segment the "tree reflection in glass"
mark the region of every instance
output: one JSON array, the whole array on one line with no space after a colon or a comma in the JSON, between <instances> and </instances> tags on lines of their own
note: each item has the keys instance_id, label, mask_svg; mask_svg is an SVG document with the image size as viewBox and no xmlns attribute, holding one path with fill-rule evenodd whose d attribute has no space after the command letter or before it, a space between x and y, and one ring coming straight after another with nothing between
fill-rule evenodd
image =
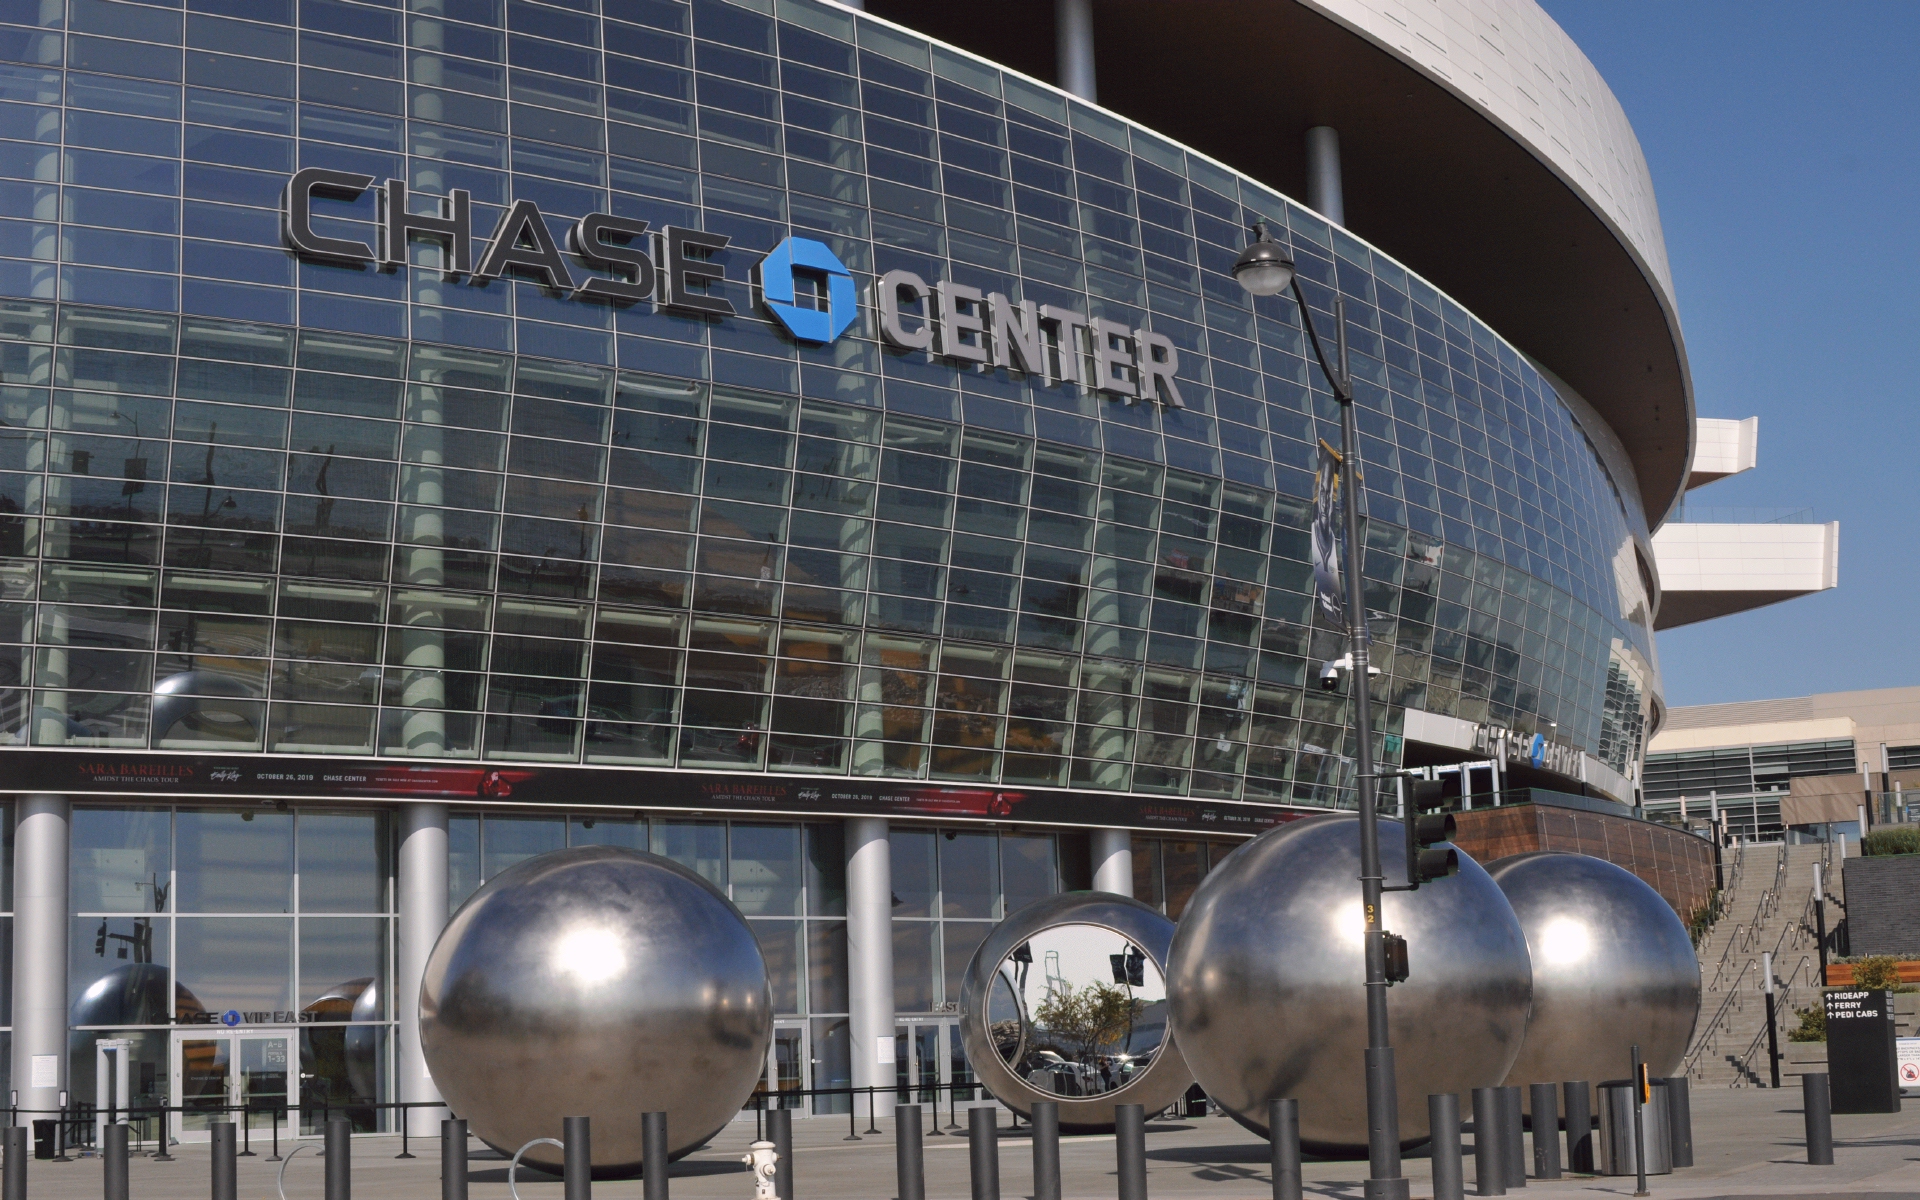
<instances>
[{"instance_id":1,"label":"tree reflection in glass","mask_svg":"<svg viewBox=\"0 0 1920 1200\"><path fill-rule=\"evenodd\" d=\"M988 1007L988 1022L997 1052L1010 1067L1040 1093L1065 1097L1091 1096L1123 1089L1146 1071L1166 1036L1167 1021L1165 981L1152 959L1121 934L1100 926L1073 923L1046 929L1013 951L999 966Z\"/></svg>"}]
</instances>

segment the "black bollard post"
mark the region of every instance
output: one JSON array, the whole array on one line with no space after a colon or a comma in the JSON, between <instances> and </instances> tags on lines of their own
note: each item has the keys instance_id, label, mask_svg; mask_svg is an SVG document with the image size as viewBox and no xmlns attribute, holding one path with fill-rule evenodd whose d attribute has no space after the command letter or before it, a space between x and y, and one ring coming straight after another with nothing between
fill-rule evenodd
<instances>
[{"instance_id":1,"label":"black bollard post","mask_svg":"<svg viewBox=\"0 0 1920 1200\"><path fill-rule=\"evenodd\" d=\"M780 1200L794 1200L794 1169L792 1143L792 1109L778 1108L767 1112L767 1139L773 1143L777 1155L775 1181L776 1193Z\"/></svg>"},{"instance_id":2,"label":"black bollard post","mask_svg":"<svg viewBox=\"0 0 1920 1200\"><path fill-rule=\"evenodd\" d=\"M583 1115L563 1117L563 1166L564 1200L591 1200L591 1141L590 1118Z\"/></svg>"},{"instance_id":3,"label":"black bollard post","mask_svg":"<svg viewBox=\"0 0 1920 1200\"><path fill-rule=\"evenodd\" d=\"M0 1187L0 1200L27 1200L27 1167L30 1154L28 1135L29 1131L25 1126L9 1125L4 1129L4 1168L0 1178L4 1180Z\"/></svg>"},{"instance_id":4,"label":"black bollard post","mask_svg":"<svg viewBox=\"0 0 1920 1200\"><path fill-rule=\"evenodd\" d=\"M1059 1149L1058 1103L1054 1101L1035 1101L1032 1106L1030 1117L1034 1184L1033 1200L1061 1200L1061 1181Z\"/></svg>"},{"instance_id":5,"label":"black bollard post","mask_svg":"<svg viewBox=\"0 0 1920 1200\"><path fill-rule=\"evenodd\" d=\"M1567 1168L1576 1173L1592 1174L1594 1170L1591 1094L1589 1081L1580 1080L1563 1082L1562 1089L1564 1101L1567 1159Z\"/></svg>"},{"instance_id":6,"label":"black bollard post","mask_svg":"<svg viewBox=\"0 0 1920 1200\"><path fill-rule=\"evenodd\" d=\"M1535 1179L1556 1180L1562 1178L1560 1142L1558 1090L1553 1083L1535 1083L1530 1086L1529 1098L1532 1117L1532 1143Z\"/></svg>"},{"instance_id":7,"label":"black bollard post","mask_svg":"<svg viewBox=\"0 0 1920 1200\"><path fill-rule=\"evenodd\" d=\"M925 1200L924 1166L920 1106L911 1104L897 1105L895 1111L897 1200Z\"/></svg>"},{"instance_id":8,"label":"black bollard post","mask_svg":"<svg viewBox=\"0 0 1920 1200\"><path fill-rule=\"evenodd\" d=\"M326 1122L324 1139L325 1155L324 1194L326 1200L351 1200L350 1148L351 1124L346 1117L329 1117Z\"/></svg>"},{"instance_id":9,"label":"black bollard post","mask_svg":"<svg viewBox=\"0 0 1920 1200\"><path fill-rule=\"evenodd\" d=\"M1502 1196L1506 1194L1499 1125L1498 1089L1490 1087L1474 1088L1472 1094L1473 1128L1476 1174L1476 1193L1481 1196Z\"/></svg>"},{"instance_id":10,"label":"black bollard post","mask_svg":"<svg viewBox=\"0 0 1920 1200\"><path fill-rule=\"evenodd\" d=\"M1687 1076L1666 1078L1670 1150L1670 1165L1675 1169L1694 1166L1694 1159L1691 1132L1690 1101Z\"/></svg>"},{"instance_id":11,"label":"black bollard post","mask_svg":"<svg viewBox=\"0 0 1920 1200\"><path fill-rule=\"evenodd\" d=\"M1268 1100L1267 1111L1269 1132L1272 1193L1274 1200L1302 1200L1303 1190L1301 1155L1299 1140L1298 1101L1292 1098Z\"/></svg>"},{"instance_id":12,"label":"black bollard post","mask_svg":"<svg viewBox=\"0 0 1920 1200\"><path fill-rule=\"evenodd\" d=\"M1118 1179L1118 1200L1147 1200L1144 1129L1145 1115L1143 1107L1138 1104L1115 1105L1116 1159Z\"/></svg>"},{"instance_id":13,"label":"black bollard post","mask_svg":"<svg viewBox=\"0 0 1920 1200\"><path fill-rule=\"evenodd\" d=\"M1803 1105L1807 1162L1813 1165L1830 1165L1834 1164L1829 1076L1825 1073L1802 1074Z\"/></svg>"},{"instance_id":14,"label":"black bollard post","mask_svg":"<svg viewBox=\"0 0 1920 1200\"><path fill-rule=\"evenodd\" d=\"M441 1124L441 1200L468 1200L469 1183L467 1153L467 1122L459 1119L444 1119Z\"/></svg>"},{"instance_id":15,"label":"black bollard post","mask_svg":"<svg viewBox=\"0 0 1920 1200\"><path fill-rule=\"evenodd\" d=\"M663 1112L642 1113L642 1126L643 1200L669 1200L669 1160L670 1156L667 1113Z\"/></svg>"},{"instance_id":16,"label":"black bollard post","mask_svg":"<svg viewBox=\"0 0 1920 1200\"><path fill-rule=\"evenodd\" d=\"M210 1152L211 1200L237 1200L237 1169L234 1123L222 1121L210 1124Z\"/></svg>"},{"instance_id":17,"label":"black bollard post","mask_svg":"<svg viewBox=\"0 0 1920 1200\"><path fill-rule=\"evenodd\" d=\"M1000 1200L997 1116L997 1110L991 1106L982 1105L970 1108L968 1128L971 1193L972 1200Z\"/></svg>"},{"instance_id":18,"label":"black bollard post","mask_svg":"<svg viewBox=\"0 0 1920 1200\"><path fill-rule=\"evenodd\" d=\"M105 1125L103 1130L101 1152L103 1163L103 1200L129 1200L128 1161L128 1126L116 1121Z\"/></svg>"},{"instance_id":19,"label":"black bollard post","mask_svg":"<svg viewBox=\"0 0 1920 1200\"><path fill-rule=\"evenodd\" d=\"M1449 1093L1429 1095L1429 1115L1431 1146L1431 1166L1434 1200L1464 1200L1464 1188L1459 1101L1458 1095ZM1298 1197L1300 1193L1296 1190L1293 1197Z\"/></svg>"},{"instance_id":20,"label":"black bollard post","mask_svg":"<svg viewBox=\"0 0 1920 1200\"><path fill-rule=\"evenodd\" d=\"M1498 1088L1498 1113L1503 1183L1510 1189L1526 1187L1526 1152L1520 1087L1514 1086Z\"/></svg>"}]
</instances>

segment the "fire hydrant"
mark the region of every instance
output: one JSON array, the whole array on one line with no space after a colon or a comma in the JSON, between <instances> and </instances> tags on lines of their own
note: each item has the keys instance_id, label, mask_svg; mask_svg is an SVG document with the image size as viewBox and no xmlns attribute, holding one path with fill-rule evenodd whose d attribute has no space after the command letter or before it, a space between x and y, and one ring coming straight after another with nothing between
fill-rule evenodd
<instances>
[{"instance_id":1,"label":"fire hydrant","mask_svg":"<svg viewBox=\"0 0 1920 1200\"><path fill-rule=\"evenodd\" d=\"M749 1153L743 1156L741 1161L750 1165L755 1179L755 1200L778 1200L775 1181L779 1156L773 1143L766 1141L757 1141L751 1144Z\"/></svg>"}]
</instances>

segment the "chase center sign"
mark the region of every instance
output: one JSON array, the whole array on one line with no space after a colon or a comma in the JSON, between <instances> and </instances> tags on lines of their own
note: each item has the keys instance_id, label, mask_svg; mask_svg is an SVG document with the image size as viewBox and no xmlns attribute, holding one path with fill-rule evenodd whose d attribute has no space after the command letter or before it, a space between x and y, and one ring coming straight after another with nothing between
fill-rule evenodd
<instances>
[{"instance_id":1,"label":"chase center sign","mask_svg":"<svg viewBox=\"0 0 1920 1200\"><path fill-rule=\"evenodd\" d=\"M644 303L719 320L737 314L732 303L712 289L725 278L712 256L730 244L727 236L600 213L581 218L567 231L568 249L594 272L579 280L532 200L511 203L476 259L469 191L454 188L431 216L411 213L406 183L392 178L377 189L377 245L322 234L314 229L314 198L355 201L376 185L372 175L310 167L293 174L282 195L282 233L287 249L304 259L393 270L405 266L415 239L439 246L442 277L482 287L510 274L572 299L626 306ZM1141 399L1184 408L1175 378L1179 364L1177 349L1165 335L1051 305L1039 306L943 279L931 285L909 270L883 274L872 289L883 341L901 350L925 352L964 369L1008 368L1051 383L1071 383L1130 402ZM853 275L823 242L791 235L763 256L753 271L760 302L797 341L826 345L842 335L857 319L859 298Z\"/></svg>"}]
</instances>

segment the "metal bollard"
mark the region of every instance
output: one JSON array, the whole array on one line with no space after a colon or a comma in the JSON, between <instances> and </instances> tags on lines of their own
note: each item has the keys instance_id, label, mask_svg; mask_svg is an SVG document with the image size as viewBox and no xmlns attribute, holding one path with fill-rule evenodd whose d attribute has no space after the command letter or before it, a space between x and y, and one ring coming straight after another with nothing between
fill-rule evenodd
<instances>
[{"instance_id":1,"label":"metal bollard","mask_svg":"<svg viewBox=\"0 0 1920 1200\"><path fill-rule=\"evenodd\" d=\"M332 1117L327 1120L325 1128L325 1200L350 1200L351 1193L350 1154L351 1122L345 1117Z\"/></svg>"},{"instance_id":2,"label":"metal bollard","mask_svg":"<svg viewBox=\"0 0 1920 1200\"><path fill-rule=\"evenodd\" d=\"M1472 1102L1477 1194L1481 1196L1502 1196L1506 1194L1499 1124L1498 1088L1483 1087L1473 1089Z\"/></svg>"},{"instance_id":3,"label":"metal bollard","mask_svg":"<svg viewBox=\"0 0 1920 1200\"><path fill-rule=\"evenodd\" d=\"M1510 1189L1527 1187L1526 1152L1521 1090L1518 1086L1498 1088L1500 1135L1503 1182Z\"/></svg>"},{"instance_id":4,"label":"metal bollard","mask_svg":"<svg viewBox=\"0 0 1920 1200\"><path fill-rule=\"evenodd\" d=\"M1590 1084L1587 1080L1565 1081L1562 1086L1564 1102L1567 1158L1566 1168L1576 1173L1594 1173L1592 1113Z\"/></svg>"},{"instance_id":5,"label":"metal bollard","mask_svg":"<svg viewBox=\"0 0 1920 1200\"><path fill-rule=\"evenodd\" d=\"M1802 1074L1803 1105L1807 1162L1813 1165L1830 1165L1834 1163L1829 1077L1827 1073Z\"/></svg>"},{"instance_id":6,"label":"metal bollard","mask_svg":"<svg viewBox=\"0 0 1920 1200\"><path fill-rule=\"evenodd\" d=\"M925 1186L920 1105L897 1105L895 1111L897 1194L898 1200L925 1200Z\"/></svg>"},{"instance_id":7,"label":"metal bollard","mask_svg":"<svg viewBox=\"0 0 1920 1200\"><path fill-rule=\"evenodd\" d=\"M649 1112L642 1115L643 1200L669 1200L669 1158L668 1121L666 1112Z\"/></svg>"},{"instance_id":8,"label":"metal bollard","mask_svg":"<svg viewBox=\"0 0 1920 1200\"><path fill-rule=\"evenodd\" d=\"M129 1200L128 1163L128 1127L116 1121L105 1126L102 1132L103 1186L103 1200Z\"/></svg>"},{"instance_id":9,"label":"metal bollard","mask_svg":"<svg viewBox=\"0 0 1920 1200\"><path fill-rule=\"evenodd\" d=\"M0 1175L0 1200L27 1200L27 1170L30 1153L27 1127L15 1125L5 1128L3 1136L4 1154L4 1168Z\"/></svg>"},{"instance_id":10,"label":"metal bollard","mask_svg":"<svg viewBox=\"0 0 1920 1200\"><path fill-rule=\"evenodd\" d=\"M1693 1144L1691 1134L1690 1101L1687 1078L1683 1076L1666 1078L1670 1152L1670 1165L1675 1169L1694 1166Z\"/></svg>"},{"instance_id":11,"label":"metal bollard","mask_svg":"<svg viewBox=\"0 0 1920 1200\"><path fill-rule=\"evenodd\" d=\"M1144 1129L1145 1115L1143 1107L1138 1104L1115 1105L1116 1159L1118 1179L1118 1200L1147 1200Z\"/></svg>"},{"instance_id":12,"label":"metal bollard","mask_svg":"<svg viewBox=\"0 0 1920 1200\"><path fill-rule=\"evenodd\" d=\"M1532 1146L1535 1178L1543 1180L1557 1180L1562 1178L1559 1119L1558 1089L1551 1083L1535 1083L1530 1086L1529 1100L1532 1117Z\"/></svg>"},{"instance_id":13,"label":"metal bollard","mask_svg":"<svg viewBox=\"0 0 1920 1200\"><path fill-rule=\"evenodd\" d=\"M590 1118L583 1115L563 1117L563 1168L564 1200L591 1200L591 1139Z\"/></svg>"},{"instance_id":14,"label":"metal bollard","mask_svg":"<svg viewBox=\"0 0 1920 1200\"><path fill-rule=\"evenodd\" d=\"M990 1106L970 1107L968 1126L971 1191L972 1200L1000 1200L999 1164L997 1134L997 1110Z\"/></svg>"},{"instance_id":15,"label":"metal bollard","mask_svg":"<svg viewBox=\"0 0 1920 1200\"><path fill-rule=\"evenodd\" d=\"M444 1119L441 1123L441 1200L468 1200L467 1122L461 1119Z\"/></svg>"},{"instance_id":16,"label":"metal bollard","mask_svg":"<svg viewBox=\"0 0 1920 1200\"><path fill-rule=\"evenodd\" d=\"M1458 1094L1430 1094L1428 1100L1431 1140L1431 1166L1434 1200L1463 1200L1464 1190L1459 1101ZM1297 1188L1293 1195L1297 1198L1300 1194Z\"/></svg>"},{"instance_id":17,"label":"metal bollard","mask_svg":"<svg viewBox=\"0 0 1920 1200\"><path fill-rule=\"evenodd\" d=\"M233 1122L222 1121L210 1124L211 1200L236 1200L237 1191L236 1131Z\"/></svg>"},{"instance_id":18,"label":"metal bollard","mask_svg":"<svg viewBox=\"0 0 1920 1200\"><path fill-rule=\"evenodd\" d=\"M767 1128L767 1140L773 1143L778 1158L776 1162L775 1185L779 1200L794 1200L794 1171L792 1143L792 1110L781 1108L771 1110L766 1114Z\"/></svg>"},{"instance_id":19,"label":"metal bollard","mask_svg":"<svg viewBox=\"0 0 1920 1200\"><path fill-rule=\"evenodd\" d=\"M1034 1183L1033 1200L1061 1200L1061 1181L1059 1147L1058 1103L1054 1101L1037 1101L1032 1104L1030 1116Z\"/></svg>"},{"instance_id":20,"label":"metal bollard","mask_svg":"<svg viewBox=\"0 0 1920 1200\"><path fill-rule=\"evenodd\" d=\"M1267 1106L1273 1200L1302 1200L1303 1192L1302 1165L1299 1137L1298 1103L1295 1098L1269 1099Z\"/></svg>"}]
</instances>

